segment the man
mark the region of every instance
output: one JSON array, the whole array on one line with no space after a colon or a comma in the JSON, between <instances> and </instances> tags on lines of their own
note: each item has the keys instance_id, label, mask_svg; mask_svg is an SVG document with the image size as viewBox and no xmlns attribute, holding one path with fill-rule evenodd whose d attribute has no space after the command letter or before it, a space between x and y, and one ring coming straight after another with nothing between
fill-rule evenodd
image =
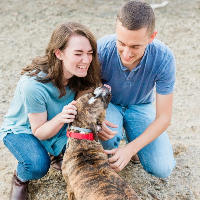
<instances>
[{"instance_id":1,"label":"man","mask_svg":"<svg viewBox=\"0 0 200 200\"><path fill-rule=\"evenodd\" d=\"M102 70L102 83L110 85L112 93L112 99L107 110L107 115L102 130L99 134L99 138L102 140L102 144L107 154L113 154L109 159L111 167L117 172L122 170L136 153L144 169L151 174L161 178L165 178L169 176L176 164L173 155L172 147L168 136L165 131L169 125L171 119L173 96L175 77L175 60L172 51L163 43L155 38L157 33L155 30L155 18L153 10L148 3L137 1L130 1L122 7L117 17L116 26L116 34L106 36L98 40L98 52ZM123 127L125 130L129 143L122 147L118 147L119 143L123 136ZM154 100L154 86L156 89L156 110L152 104Z\"/></svg>"}]
</instances>

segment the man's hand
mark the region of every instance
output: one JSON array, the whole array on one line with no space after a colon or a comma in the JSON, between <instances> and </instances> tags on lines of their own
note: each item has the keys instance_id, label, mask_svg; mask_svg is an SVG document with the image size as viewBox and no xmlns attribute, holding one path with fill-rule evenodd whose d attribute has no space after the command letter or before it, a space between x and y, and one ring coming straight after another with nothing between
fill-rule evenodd
<instances>
[{"instance_id":1,"label":"man's hand","mask_svg":"<svg viewBox=\"0 0 200 200\"><path fill-rule=\"evenodd\" d=\"M109 128L107 126L114 128L116 128L119 126L112 123L105 119L102 124L102 129L103 130L99 131L98 136L98 138L103 141L105 141L114 137L117 133L117 131L113 131Z\"/></svg>"},{"instance_id":2,"label":"man's hand","mask_svg":"<svg viewBox=\"0 0 200 200\"><path fill-rule=\"evenodd\" d=\"M113 156L108 159L110 165L112 169L114 169L115 172L118 172L122 170L128 163L131 159L132 155L133 155L128 146L126 145L127 146L120 147L116 149L109 150L105 150L103 151L107 154L113 154Z\"/></svg>"}]
</instances>

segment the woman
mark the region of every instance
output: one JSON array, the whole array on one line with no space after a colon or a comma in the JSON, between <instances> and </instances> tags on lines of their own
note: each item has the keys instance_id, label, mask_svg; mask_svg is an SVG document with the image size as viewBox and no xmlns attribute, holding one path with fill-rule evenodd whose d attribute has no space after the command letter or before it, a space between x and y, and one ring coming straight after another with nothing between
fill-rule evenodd
<instances>
[{"instance_id":1,"label":"woman","mask_svg":"<svg viewBox=\"0 0 200 200\"><path fill-rule=\"evenodd\" d=\"M97 51L96 40L90 31L81 24L71 22L60 25L54 30L44 56L35 58L32 63L22 70L23 75L19 81L11 104L0 131L0 135L5 145L15 157L18 161L18 165L13 177L10 199L27 199L28 184L29 180L42 178L48 171L52 160L55 168L59 168L60 155L65 149L65 145L67 140L66 133L67 124L74 120L76 113L75 100L74 102L75 95L80 96L81 91L90 90L96 88L100 83L100 68L97 57ZM51 154L51 160L49 154Z\"/></svg>"}]
</instances>

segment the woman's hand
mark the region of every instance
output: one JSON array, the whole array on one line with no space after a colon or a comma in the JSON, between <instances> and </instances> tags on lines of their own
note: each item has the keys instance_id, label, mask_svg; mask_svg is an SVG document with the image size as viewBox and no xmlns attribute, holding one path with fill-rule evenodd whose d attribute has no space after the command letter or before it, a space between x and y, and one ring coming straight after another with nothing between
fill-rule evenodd
<instances>
[{"instance_id":1,"label":"woman's hand","mask_svg":"<svg viewBox=\"0 0 200 200\"><path fill-rule=\"evenodd\" d=\"M73 100L72 102L65 106L63 108L60 117L61 115L61 122L64 123L70 123L74 121L75 117L75 116L77 113L77 109L75 105L77 102Z\"/></svg>"},{"instance_id":2,"label":"woman's hand","mask_svg":"<svg viewBox=\"0 0 200 200\"><path fill-rule=\"evenodd\" d=\"M98 136L98 138L103 141L105 141L114 137L117 133L117 131L113 131L109 128L106 126L109 126L113 128L117 128L119 126L112 123L105 119L102 124L102 129L103 130L99 131Z\"/></svg>"}]
</instances>

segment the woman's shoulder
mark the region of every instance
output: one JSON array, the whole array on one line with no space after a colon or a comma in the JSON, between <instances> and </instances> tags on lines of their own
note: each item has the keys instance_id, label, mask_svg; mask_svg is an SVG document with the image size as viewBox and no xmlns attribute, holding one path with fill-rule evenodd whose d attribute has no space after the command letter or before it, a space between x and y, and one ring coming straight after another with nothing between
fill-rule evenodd
<instances>
[{"instance_id":1,"label":"woman's shoulder","mask_svg":"<svg viewBox=\"0 0 200 200\"><path fill-rule=\"evenodd\" d=\"M19 89L20 93L26 95L37 96L39 95L45 97L43 96L48 96L49 92L53 93L57 93L57 88L54 86L53 86L52 82L43 83L37 80L37 77L33 76L29 76L25 74L20 78L20 79L17 86Z\"/></svg>"},{"instance_id":2,"label":"woman's shoulder","mask_svg":"<svg viewBox=\"0 0 200 200\"><path fill-rule=\"evenodd\" d=\"M42 87L42 83L36 80L36 77L32 77L25 74L23 75L22 76L19 81L18 84L19 87L22 88L26 89L26 88L31 90L32 89L37 86L38 87Z\"/></svg>"}]
</instances>

